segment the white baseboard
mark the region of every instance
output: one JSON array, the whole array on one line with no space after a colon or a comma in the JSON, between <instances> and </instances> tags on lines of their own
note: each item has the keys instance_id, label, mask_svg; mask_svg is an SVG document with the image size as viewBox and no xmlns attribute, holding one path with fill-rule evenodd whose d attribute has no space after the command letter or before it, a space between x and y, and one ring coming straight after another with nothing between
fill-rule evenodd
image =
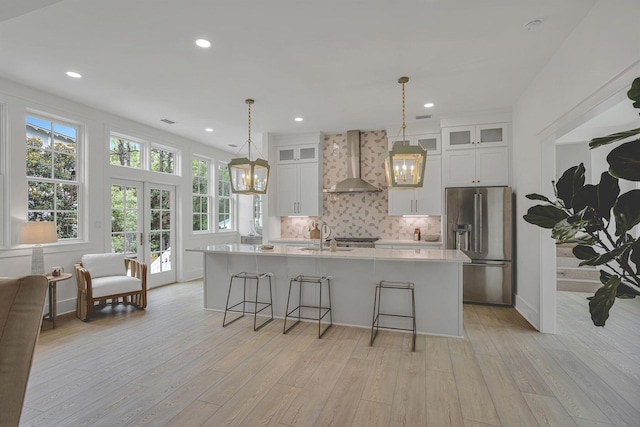
<instances>
[{"instance_id":1,"label":"white baseboard","mask_svg":"<svg viewBox=\"0 0 640 427\"><path fill-rule=\"evenodd\" d=\"M540 330L540 315L539 311L535 309L524 300L520 296L516 295L516 301L515 308L535 329Z\"/></svg>"}]
</instances>

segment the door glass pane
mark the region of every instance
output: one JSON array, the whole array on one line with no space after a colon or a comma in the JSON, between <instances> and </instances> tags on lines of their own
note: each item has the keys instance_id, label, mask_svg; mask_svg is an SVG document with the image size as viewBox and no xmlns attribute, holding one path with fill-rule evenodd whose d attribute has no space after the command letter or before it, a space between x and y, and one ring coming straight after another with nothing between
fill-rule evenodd
<instances>
[{"instance_id":1,"label":"door glass pane","mask_svg":"<svg viewBox=\"0 0 640 427\"><path fill-rule=\"evenodd\" d=\"M450 145L470 145L471 141L471 130L465 130L463 131L456 131L450 132L449 137L449 141Z\"/></svg>"},{"instance_id":2,"label":"door glass pane","mask_svg":"<svg viewBox=\"0 0 640 427\"><path fill-rule=\"evenodd\" d=\"M111 190L111 207L112 211L111 216L111 251L115 253L122 253L126 256L132 258L137 258L139 227L138 199L137 201L138 193L136 187L124 185L112 185Z\"/></svg>"},{"instance_id":3,"label":"door glass pane","mask_svg":"<svg viewBox=\"0 0 640 427\"><path fill-rule=\"evenodd\" d=\"M155 189L150 189L151 204L150 221L150 249L151 253L150 266L151 275L171 270L171 225L171 191Z\"/></svg>"},{"instance_id":4,"label":"door glass pane","mask_svg":"<svg viewBox=\"0 0 640 427\"><path fill-rule=\"evenodd\" d=\"M480 132L480 143L503 142L503 129L499 127L498 128L482 129Z\"/></svg>"}]
</instances>

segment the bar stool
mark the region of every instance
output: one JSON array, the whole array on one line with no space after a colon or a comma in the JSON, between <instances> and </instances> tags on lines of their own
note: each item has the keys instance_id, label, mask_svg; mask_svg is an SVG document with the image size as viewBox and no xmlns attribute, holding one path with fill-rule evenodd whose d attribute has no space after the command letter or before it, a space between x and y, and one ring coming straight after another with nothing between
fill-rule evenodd
<instances>
[{"instance_id":1,"label":"bar stool","mask_svg":"<svg viewBox=\"0 0 640 427\"><path fill-rule=\"evenodd\" d=\"M245 316L246 310L246 304L249 303L254 305L254 324L253 328L255 332L273 320L272 291L272 273L258 273L240 272L232 275L230 280L228 294L223 321L223 328ZM243 300L231 306L229 306L230 295L234 279L243 279ZM269 285L269 301L259 301L258 296L260 284L260 280L268 277ZM247 280L256 280L255 300L247 300L246 292ZM271 311L271 317L257 327L256 322L257 314L270 307ZM242 313L241 315L226 323L227 312ZM236 309L234 308L242 304L242 310ZM264 305L262 308L258 309L258 305Z\"/></svg>"},{"instance_id":2,"label":"bar stool","mask_svg":"<svg viewBox=\"0 0 640 427\"><path fill-rule=\"evenodd\" d=\"M332 325L331 302L331 294L330 292L332 276L313 276L299 275L290 280L290 284L284 323L283 330L284 334L299 323L301 319L314 320L318 320L318 338L321 338L324 334ZM318 305L302 305L302 285L307 284L318 285L319 291L319 301ZM290 310L289 307L294 282L298 282L298 306ZM302 308L317 309L318 313L317 317L303 317L301 311ZM322 286L326 283L328 295L328 306L322 306ZM291 316L296 310L299 312L295 323L287 328L287 318L296 316ZM329 316L329 325L324 328L321 332L321 320L328 314Z\"/></svg>"},{"instance_id":3,"label":"bar stool","mask_svg":"<svg viewBox=\"0 0 640 427\"><path fill-rule=\"evenodd\" d=\"M374 301L373 316L370 345L372 346L379 330L380 316L407 318L412 319L412 328L386 327L382 328L390 329L412 331L412 351L415 352L416 330L415 305L414 283L410 282L396 282L386 281L382 280L376 285ZM408 290L411 294L411 314L409 315L388 313L380 313L380 309L381 293L382 289L403 290Z\"/></svg>"}]
</instances>

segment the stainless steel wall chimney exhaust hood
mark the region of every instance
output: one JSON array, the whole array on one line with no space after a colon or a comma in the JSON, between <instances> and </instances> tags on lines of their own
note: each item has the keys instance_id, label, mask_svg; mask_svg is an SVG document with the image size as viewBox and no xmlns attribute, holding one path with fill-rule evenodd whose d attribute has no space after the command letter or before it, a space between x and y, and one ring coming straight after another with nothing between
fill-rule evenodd
<instances>
[{"instance_id":1,"label":"stainless steel wall chimney exhaust hood","mask_svg":"<svg viewBox=\"0 0 640 427\"><path fill-rule=\"evenodd\" d=\"M339 182L330 188L322 191L329 193L350 193L373 192L379 192L381 189L361 179L360 174L361 163L360 162L360 130L347 131L347 178Z\"/></svg>"}]
</instances>

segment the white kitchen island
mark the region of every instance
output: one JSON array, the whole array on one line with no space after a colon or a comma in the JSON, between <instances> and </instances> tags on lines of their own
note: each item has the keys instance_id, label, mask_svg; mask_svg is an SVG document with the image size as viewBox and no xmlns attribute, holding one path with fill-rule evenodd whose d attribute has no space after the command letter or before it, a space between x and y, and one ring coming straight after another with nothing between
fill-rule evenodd
<instances>
[{"instance_id":1,"label":"white kitchen island","mask_svg":"<svg viewBox=\"0 0 640 427\"><path fill-rule=\"evenodd\" d=\"M274 316L284 318L287 301L290 279L299 274L332 276L331 292L333 323L371 328L375 284L381 280L394 281L407 281L415 283L416 320L418 333L458 337L463 336L462 305L463 264L471 261L465 254L456 250L424 249L399 249L341 248L336 252L312 250L306 248L274 245L272 249L261 249L261 245L224 244L186 250L203 253L204 271L204 305L206 309L224 311L231 274L242 272L273 272L273 300ZM410 292L391 290L383 293L381 312L407 314L410 309ZM382 318L381 325L407 327L406 319ZM309 291L304 294L305 301L317 304L317 295ZM268 286L261 285L261 300L268 295ZM232 300L242 300L241 295L232 293ZM234 290L240 290L243 286L234 286ZM249 295L255 295L253 290L247 291Z\"/></svg>"}]
</instances>

